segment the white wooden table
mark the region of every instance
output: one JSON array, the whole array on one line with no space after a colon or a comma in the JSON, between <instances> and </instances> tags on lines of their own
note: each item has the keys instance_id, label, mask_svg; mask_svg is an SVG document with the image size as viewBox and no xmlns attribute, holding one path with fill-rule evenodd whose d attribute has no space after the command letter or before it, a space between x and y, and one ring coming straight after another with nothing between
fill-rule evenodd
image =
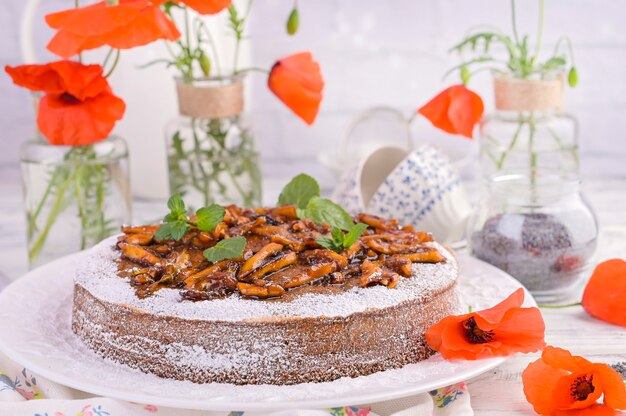
<instances>
[{"instance_id":1,"label":"white wooden table","mask_svg":"<svg viewBox=\"0 0 626 416\"><path fill-rule=\"evenodd\" d=\"M593 361L612 363L626 360L626 329L598 321L587 316L580 307L558 310L543 310L547 328L546 339L549 344L568 349L575 354L584 356ZM513 357L500 367L470 381L471 400L477 416L512 415L523 415L534 414L531 407L526 401L522 390L521 373L529 362L535 360L540 354ZM585 185L586 194L597 212L601 229L596 261L617 257L626 258L626 178L616 179L588 179ZM11 279L17 278L27 270L24 231L24 220L22 212L21 191L17 182L0 180L0 287L3 275ZM134 215L136 222L150 221L162 214L165 202L154 202L136 201ZM269 181L265 187L265 202L269 204L276 200L279 185Z\"/></svg>"}]
</instances>

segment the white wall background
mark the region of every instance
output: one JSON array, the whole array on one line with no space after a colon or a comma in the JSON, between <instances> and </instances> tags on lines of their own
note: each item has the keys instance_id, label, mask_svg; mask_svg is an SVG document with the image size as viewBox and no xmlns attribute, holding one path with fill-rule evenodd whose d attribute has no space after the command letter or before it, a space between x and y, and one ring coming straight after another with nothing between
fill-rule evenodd
<instances>
[{"instance_id":1,"label":"white wall background","mask_svg":"<svg viewBox=\"0 0 626 416\"><path fill-rule=\"evenodd\" d=\"M268 91L262 75L253 75L249 81L250 93L249 113L253 121L266 175L288 177L300 171L312 172L328 187L333 183L333 175L315 161L320 150L333 148L349 120L358 112L375 105L390 105L409 114L443 87L456 80L452 78L442 82L442 75L458 61L445 51L472 26L484 23L495 24L508 31L510 27L509 2L502 0L300 0L301 30L294 38L284 34L284 23L292 4L292 0L256 0L251 25L251 59L254 65L269 67L277 57L301 50L310 50L321 64L326 86L320 115L314 126L308 127L294 116ZM586 165L587 174L626 175L626 1L616 0L546 0L545 48L550 51L560 34L569 34L574 42L580 85L566 93L566 109L579 118L584 159L604 155L602 164ZM114 90L129 104L127 114L116 130L131 144L133 182L138 193L160 195L166 194L162 125L176 112L171 76L163 67L139 71L135 65L163 55L162 44L124 54L123 67L113 77ZM13 86L4 72L0 78L0 176L18 178L18 150L21 142L32 136L34 126L29 94ZM0 64L20 64L18 27L25 0L3 0L0 4ZM537 1L519 0L520 31L535 35ZM414 128L417 138L441 140L448 145L470 146L462 138L444 137L423 121ZM488 109L492 108L489 75L481 75L471 85L482 94ZM42 23L36 34L38 51L47 60L43 47L51 33ZM70 0L46 0L40 18L47 11L69 7Z\"/></svg>"}]
</instances>

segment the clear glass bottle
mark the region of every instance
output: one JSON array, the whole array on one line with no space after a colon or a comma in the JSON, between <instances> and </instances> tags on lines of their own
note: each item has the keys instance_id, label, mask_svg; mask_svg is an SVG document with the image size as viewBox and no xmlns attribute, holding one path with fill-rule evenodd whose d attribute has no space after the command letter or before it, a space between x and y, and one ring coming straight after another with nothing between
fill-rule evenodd
<instances>
[{"instance_id":1,"label":"clear glass bottle","mask_svg":"<svg viewBox=\"0 0 626 416\"><path fill-rule=\"evenodd\" d=\"M42 138L26 142L21 149L21 166L24 202L27 224L27 234L28 256L31 267L42 264L71 253L88 248L105 238L118 232L121 225L130 221L130 207L131 197L128 172L128 156L126 142L118 137L112 137L103 141L83 146L52 146Z\"/></svg>"},{"instance_id":2,"label":"clear glass bottle","mask_svg":"<svg viewBox=\"0 0 626 416\"><path fill-rule=\"evenodd\" d=\"M517 279L537 297L539 302L546 303L565 299L583 278L596 248L598 229L596 217L592 209L582 194L577 176L557 171L544 170L535 176L515 174L507 175L496 175L489 178L480 204L470 222L468 235L471 252L475 256L507 272Z\"/></svg>"},{"instance_id":3,"label":"clear glass bottle","mask_svg":"<svg viewBox=\"0 0 626 416\"><path fill-rule=\"evenodd\" d=\"M249 207L261 205L261 178L259 166L259 156L255 149L254 141L243 115L243 79L236 77L221 78L212 77L187 81L176 79L179 104L180 116L169 122L165 129L169 174L170 193L181 193L190 207L194 209L216 203L223 205L234 204Z\"/></svg>"},{"instance_id":4,"label":"clear glass bottle","mask_svg":"<svg viewBox=\"0 0 626 416\"><path fill-rule=\"evenodd\" d=\"M534 176L544 169L557 170L563 173L579 173L578 138L578 126L574 117L561 111L564 85L562 73L548 75L541 79L521 79L502 74L494 76L494 86L496 110L493 114L486 116L481 127L480 150L480 163L483 177L487 178L498 173L520 174Z\"/></svg>"}]
</instances>

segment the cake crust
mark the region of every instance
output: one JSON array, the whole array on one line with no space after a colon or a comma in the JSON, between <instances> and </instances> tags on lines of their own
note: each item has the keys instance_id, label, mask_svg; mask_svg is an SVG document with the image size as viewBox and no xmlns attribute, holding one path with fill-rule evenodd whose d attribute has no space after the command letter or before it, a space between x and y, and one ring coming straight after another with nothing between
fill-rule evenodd
<instances>
[{"instance_id":1,"label":"cake crust","mask_svg":"<svg viewBox=\"0 0 626 416\"><path fill-rule=\"evenodd\" d=\"M117 255L114 238L105 241L95 248L78 272L75 283L72 329L86 344L101 356L161 377L203 383L215 382L237 384L290 384L331 381L341 377L355 377L402 366L426 359L434 353L425 342L424 333L429 326L446 316L459 312L459 301L456 286L458 268L453 255L439 244L430 243L447 258L444 263L414 263L412 277L401 279L393 289L382 286L353 288L335 293L305 293L293 298L278 301L258 300L233 297L196 302L180 301L178 291L166 288L145 299L138 298L129 283L117 275Z\"/></svg>"}]
</instances>

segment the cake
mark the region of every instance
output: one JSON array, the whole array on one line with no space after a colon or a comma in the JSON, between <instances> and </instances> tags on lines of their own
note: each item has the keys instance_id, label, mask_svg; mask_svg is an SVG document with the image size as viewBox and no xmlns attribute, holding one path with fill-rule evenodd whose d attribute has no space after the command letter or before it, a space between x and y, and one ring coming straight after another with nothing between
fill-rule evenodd
<instances>
[{"instance_id":1,"label":"cake","mask_svg":"<svg viewBox=\"0 0 626 416\"><path fill-rule=\"evenodd\" d=\"M410 227L399 227L396 221L360 214L356 219L368 227L354 244L342 250L329 250L319 244L319 238L331 234L330 226L298 218L294 206L252 210L228 206L223 221L210 232L190 228L180 240L159 240L154 236L159 226L123 227L121 235L107 239L91 249L79 266L75 277L72 319L72 330L90 348L103 357L160 377L199 383L267 384L281 385L330 381L343 377L355 377L400 367L426 359L434 353L425 342L424 334L427 328L444 317L459 312L457 288L458 267L454 255L425 232L419 232ZM211 263L203 256L203 251L232 236L245 236L245 248L240 257Z\"/></svg>"}]
</instances>

